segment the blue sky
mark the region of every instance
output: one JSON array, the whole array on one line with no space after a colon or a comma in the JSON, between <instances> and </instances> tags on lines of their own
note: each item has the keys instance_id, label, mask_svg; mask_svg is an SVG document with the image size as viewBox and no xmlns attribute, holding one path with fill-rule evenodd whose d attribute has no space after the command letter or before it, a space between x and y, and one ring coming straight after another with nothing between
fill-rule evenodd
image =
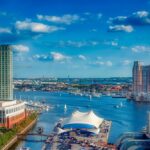
<instances>
[{"instance_id":1,"label":"blue sky","mask_svg":"<svg viewBox=\"0 0 150 150\"><path fill-rule=\"evenodd\" d=\"M141 60L145 65L150 64L150 0L73 0L13 0L0 0L0 44L10 44L13 46L14 56L14 77L67 77L68 75L71 77L113 77L120 76L125 77L131 76L133 61L136 60Z\"/></svg>"}]
</instances>

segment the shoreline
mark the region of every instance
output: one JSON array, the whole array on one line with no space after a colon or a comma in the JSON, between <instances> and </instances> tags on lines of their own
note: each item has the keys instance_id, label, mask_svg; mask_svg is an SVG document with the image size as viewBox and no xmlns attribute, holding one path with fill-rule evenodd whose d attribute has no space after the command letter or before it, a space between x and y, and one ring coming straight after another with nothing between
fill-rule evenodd
<instances>
[{"instance_id":1,"label":"shoreline","mask_svg":"<svg viewBox=\"0 0 150 150\"><path fill-rule=\"evenodd\" d=\"M15 144L19 141L18 136L20 134L27 134L28 131L29 133L29 129L30 131L37 122L37 116L33 121L20 132L15 135L7 144L3 146L1 150L8 150Z\"/></svg>"}]
</instances>

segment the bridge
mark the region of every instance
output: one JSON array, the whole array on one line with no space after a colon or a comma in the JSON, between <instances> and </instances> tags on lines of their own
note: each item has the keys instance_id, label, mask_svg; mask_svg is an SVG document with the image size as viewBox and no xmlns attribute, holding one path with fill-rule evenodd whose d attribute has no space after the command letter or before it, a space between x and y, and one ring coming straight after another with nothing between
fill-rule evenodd
<instances>
[{"instance_id":1,"label":"bridge","mask_svg":"<svg viewBox=\"0 0 150 150\"><path fill-rule=\"evenodd\" d=\"M42 134L34 133L31 133L27 134L17 134L18 139L21 140L29 142L46 142L46 141L49 136L53 136L52 135ZM38 137L40 138L38 139L28 139L27 136L30 136L35 137L33 136ZM43 138L44 136L44 140Z\"/></svg>"}]
</instances>

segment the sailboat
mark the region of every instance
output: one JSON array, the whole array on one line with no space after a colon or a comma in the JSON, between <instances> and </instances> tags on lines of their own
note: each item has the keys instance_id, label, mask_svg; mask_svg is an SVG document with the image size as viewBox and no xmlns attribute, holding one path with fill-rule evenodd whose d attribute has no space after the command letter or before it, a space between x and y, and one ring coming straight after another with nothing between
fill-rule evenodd
<instances>
[{"instance_id":1,"label":"sailboat","mask_svg":"<svg viewBox=\"0 0 150 150\"><path fill-rule=\"evenodd\" d=\"M113 106L116 108L120 108L123 107L123 103L122 102L118 105Z\"/></svg>"},{"instance_id":2,"label":"sailboat","mask_svg":"<svg viewBox=\"0 0 150 150\"><path fill-rule=\"evenodd\" d=\"M121 101L120 106L121 107L123 107L123 103Z\"/></svg>"},{"instance_id":3,"label":"sailboat","mask_svg":"<svg viewBox=\"0 0 150 150\"><path fill-rule=\"evenodd\" d=\"M64 107L64 111L67 111L67 105L65 103Z\"/></svg>"},{"instance_id":4,"label":"sailboat","mask_svg":"<svg viewBox=\"0 0 150 150\"><path fill-rule=\"evenodd\" d=\"M89 99L91 100L92 99L92 95L89 95Z\"/></svg>"}]
</instances>

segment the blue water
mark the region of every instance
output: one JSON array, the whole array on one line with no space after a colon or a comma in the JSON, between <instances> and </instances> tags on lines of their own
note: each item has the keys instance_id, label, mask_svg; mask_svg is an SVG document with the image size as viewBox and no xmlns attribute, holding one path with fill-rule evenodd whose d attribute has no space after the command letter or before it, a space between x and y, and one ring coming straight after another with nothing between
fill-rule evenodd
<instances>
[{"instance_id":1,"label":"blue water","mask_svg":"<svg viewBox=\"0 0 150 150\"><path fill-rule=\"evenodd\" d=\"M61 93L39 92L15 92L16 98L17 96L18 100L21 94L22 99L30 99L34 100L35 99L40 101L44 99L48 104L55 105L53 106L59 105L59 107L56 107L48 112L45 112L40 115L39 118L38 122L32 132L36 129L36 127L40 126L44 127L44 133L48 134L49 133L53 130L54 124L61 118L65 117L70 116L72 112L79 108L79 110L84 111L94 110L95 113L99 116L112 121L112 125L110 134L109 138L109 142L115 142L118 136L124 132L131 131L139 131L141 130L143 126L145 126L147 119L147 111L150 110L150 104L144 103L137 103L121 98L113 98L109 97L93 98L90 102L89 98L85 97L71 95L66 93ZM22 146L30 147L32 149L40 150L42 146L43 143L42 143L21 142L16 148L17 149ZM116 108L113 106L120 104L122 102L124 106L124 107L120 108ZM68 111L64 112L64 107L65 103L67 106L67 110ZM89 109L85 106L90 105ZM36 138L34 137L28 137L31 138Z\"/></svg>"}]
</instances>

